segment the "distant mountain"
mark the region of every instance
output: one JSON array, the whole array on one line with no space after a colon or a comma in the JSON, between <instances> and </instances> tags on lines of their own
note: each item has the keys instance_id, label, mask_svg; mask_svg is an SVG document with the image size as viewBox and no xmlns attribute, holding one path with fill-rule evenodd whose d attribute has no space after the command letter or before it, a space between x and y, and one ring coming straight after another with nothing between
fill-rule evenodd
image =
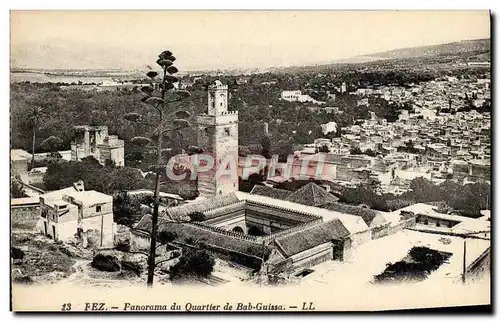
<instances>
[{"instance_id":1,"label":"distant mountain","mask_svg":"<svg viewBox=\"0 0 500 321\"><path fill-rule=\"evenodd\" d=\"M156 54L155 48L144 48L129 51L127 55L122 54L123 49L115 46L109 45L104 48L100 48L78 41L56 39L51 39L50 44L41 45L34 43L27 43L11 44L11 69L33 69L30 65L35 61L42 65L36 69L51 70L67 69L72 70L91 70L102 69L99 73L103 70L145 70L148 66L143 63L151 60ZM233 68L229 66L223 69L206 67L202 69L194 66L184 67L180 66L183 74L235 75L272 72L282 73L286 72L323 71L324 69L341 68L351 65L355 68L357 64L365 64L394 63L398 60L419 59L431 60L435 57L445 57L455 60L469 59L483 61L490 61L491 39L478 39L476 40L467 40L443 44L397 49L384 52L357 56L345 59L326 62L284 67L254 68ZM185 56L189 58L188 51ZM202 51L201 47L196 49ZM402 62L408 64L407 60ZM76 66L75 61L79 62Z\"/></svg>"},{"instance_id":2,"label":"distant mountain","mask_svg":"<svg viewBox=\"0 0 500 321\"><path fill-rule=\"evenodd\" d=\"M383 59L397 59L412 58L445 55L458 55L466 53L484 53L490 51L491 43L491 39L479 39L475 40L468 40L443 44L397 49L379 53L354 57L350 59L346 59L345 62L350 63L356 63L356 61L364 62L368 62Z\"/></svg>"},{"instance_id":3,"label":"distant mountain","mask_svg":"<svg viewBox=\"0 0 500 321\"><path fill-rule=\"evenodd\" d=\"M340 60L336 60L329 63L315 64L299 66L270 68L269 72L284 73L317 72L320 73L335 70L343 70L352 68L357 69L359 65L374 66L380 68L392 68L411 65L434 64L446 64L459 61L471 60L476 61L490 61L491 39L478 39L476 40L467 40L443 44L415 47L390 50L385 52L362 55Z\"/></svg>"}]
</instances>

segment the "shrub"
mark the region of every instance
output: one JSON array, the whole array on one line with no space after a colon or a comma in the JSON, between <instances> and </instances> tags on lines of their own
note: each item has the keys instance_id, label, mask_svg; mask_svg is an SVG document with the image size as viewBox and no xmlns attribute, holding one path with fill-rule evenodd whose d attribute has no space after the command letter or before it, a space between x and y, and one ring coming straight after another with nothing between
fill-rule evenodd
<instances>
[{"instance_id":1,"label":"shrub","mask_svg":"<svg viewBox=\"0 0 500 321\"><path fill-rule=\"evenodd\" d=\"M93 259L91 266L101 271L113 272L120 271L121 267L120 266L120 262L116 256L105 254L97 254Z\"/></svg>"},{"instance_id":2,"label":"shrub","mask_svg":"<svg viewBox=\"0 0 500 321\"><path fill-rule=\"evenodd\" d=\"M165 231L159 231L157 234L157 238L160 242L160 244L166 244L173 241L177 238L177 234L174 232L167 231L163 230Z\"/></svg>"},{"instance_id":3,"label":"shrub","mask_svg":"<svg viewBox=\"0 0 500 321\"><path fill-rule=\"evenodd\" d=\"M11 258L16 259L23 259L24 257L24 252L20 249L15 247L11 247Z\"/></svg>"},{"instance_id":4,"label":"shrub","mask_svg":"<svg viewBox=\"0 0 500 321\"><path fill-rule=\"evenodd\" d=\"M211 274L212 271L215 264L215 260L207 251L203 250L188 250L180 259L178 263L171 267L170 271L172 280L177 280L185 278L196 277L205 277Z\"/></svg>"},{"instance_id":5,"label":"shrub","mask_svg":"<svg viewBox=\"0 0 500 321\"><path fill-rule=\"evenodd\" d=\"M60 247L59 250L62 253L68 256L68 257L72 257L73 255L71 251L64 247Z\"/></svg>"},{"instance_id":6,"label":"shrub","mask_svg":"<svg viewBox=\"0 0 500 321\"><path fill-rule=\"evenodd\" d=\"M140 263L139 262L122 260L121 265L123 270L126 270L134 272L137 276L140 276L142 272L143 269Z\"/></svg>"},{"instance_id":7,"label":"shrub","mask_svg":"<svg viewBox=\"0 0 500 321\"><path fill-rule=\"evenodd\" d=\"M129 252L130 250L130 242L127 238L126 240L122 240L115 245L115 249L118 251L125 252Z\"/></svg>"},{"instance_id":8,"label":"shrub","mask_svg":"<svg viewBox=\"0 0 500 321\"><path fill-rule=\"evenodd\" d=\"M14 282L24 284L33 284L34 282L34 280L29 276L19 276L14 278Z\"/></svg>"},{"instance_id":9,"label":"shrub","mask_svg":"<svg viewBox=\"0 0 500 321\"><path fill-rule=\"evenodd\" d=\"M414 247L408 252L408 256L402 260L394 263L389 263L384 271L380 274L374 277L375 283L392 282L421 281L427 278L429 273L438 269L442 264L448 260L451 255L450 253L441 252L424 247Z\"/></svg>"}]
</instances>

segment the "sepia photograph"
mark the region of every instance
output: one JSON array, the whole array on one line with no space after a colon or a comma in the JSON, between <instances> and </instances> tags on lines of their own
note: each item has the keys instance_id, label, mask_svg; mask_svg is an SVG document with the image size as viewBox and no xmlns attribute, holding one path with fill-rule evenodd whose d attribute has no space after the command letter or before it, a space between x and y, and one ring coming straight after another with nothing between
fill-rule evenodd
<instances>
[{"instance_id":1,"label":"sepia photograph","mask_svg":"<svg viewBox=\"0 0 500 321\"><path fill-rule=\"evenodd\" d=\"M491 159L492 82L491 13L487 10L396 11L274 10L211 10L10 10L10 274L11 312L310 312L428 311L459 308L491 313L491 232L492 182Z\"/></svg>"}]
</instances>

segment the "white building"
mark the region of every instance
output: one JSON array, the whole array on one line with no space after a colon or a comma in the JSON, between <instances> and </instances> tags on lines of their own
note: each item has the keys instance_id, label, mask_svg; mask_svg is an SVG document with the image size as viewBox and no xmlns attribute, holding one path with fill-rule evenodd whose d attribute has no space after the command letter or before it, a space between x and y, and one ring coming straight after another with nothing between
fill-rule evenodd
<instances>
[{"instance_id":1,"label":"white building","mask_svg":"<svg viewBox=\"0 0 500 321\"><path fill-rule=\"evenodd\" d=\"M292 102L309 102L320 105L325 104L325 102L319 101L316 100L308 95L304 95L300 90L295 90L297 91L283 91L281 94L281 99Z\"/></svg>"},{"instance_id":2,"label":"white building","mask_svg":"<svg viewBox=\"0 0 500 321\"><path fill-rule=\"evenodd\" d=\"M325 135L332 132L337 132L337 126L336 122L329 122L325 124L321 124L322 131Z\"/></svg>"},{"instance_id":3,"label":"white building","mask_svg":"<svg viewBox=\"0 0 500 321\"><path fill-rule=\"evenodd\" d=\"M79 181L72 186L61 190L50 192L40 195L40 218L37 225L40 232L45 235L55 240L81 242L84 248L88 246L101 247L111 247L114 243L114 236L116 232L116 226L113 219L113 197L96 191L85 191L83 182Z\"/></svg>"},{"instance_id":4,"label":"white building","mask_svg":"<svg viewBox=\"0 0 500 321\"><path fill-rule=\"evenodd\" d=\"M301 91L299 90L295 90L297 91L283 91L281 94L281 98L284 100L292 102L294 101L298 101L300 96L302 95Z\"/></svg>"}]
</instances>

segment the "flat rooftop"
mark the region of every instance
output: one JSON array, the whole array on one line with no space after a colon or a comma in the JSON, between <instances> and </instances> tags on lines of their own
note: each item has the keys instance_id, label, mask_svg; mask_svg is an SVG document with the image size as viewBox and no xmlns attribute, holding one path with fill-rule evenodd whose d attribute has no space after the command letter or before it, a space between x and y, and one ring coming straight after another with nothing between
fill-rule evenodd
<instances>
[{"instance_id":1,"label":"flat rooftop","mask_svg":"<svg viewBox=\"0 0 500 321\"><path fill-rule=\"evenodd\" d=\"M334 284L348 282L354 286L364 286L369 285L375 275L382 273L385 269L387 264L402 260L412 247L423 246L436 250L452 254L448 263L444 263L440 268L430 274L428 278L420 283L431 283L442 285L454 283L461 278L463 254L463 239L459 237L451 237L443 235L425 233L416 231L404 230L401 232L364 243L354 250L350 259L345 262L328 261L312 268L315 272L304 278L303 283L311 285L321 283ZM473 239L466 239L467 246L466 265L469 265L491 246L489 240Z\"/></svg>"},{"instance_id":2,"label":"flat rooftop","mask_svg":"<svg viewBox=\"0 0 500 321\"><path fill-rule=\"evenodd\" d=\"M68 195L73 197L84 204L89 204L104 203L111 202L112 200L112 196L108 195L92 190L90 191L85 191L79 192L75 191Z\"/></svg>"},{"instance_id":3,"label":"flat rooftop","mask_svg":"<svg viewBox=\"0 0 500 321\"><path fill-rule=\"evenodd\" d=\"M27 197L23 198L14 198L10 200L11 206L19 206L28 205L39 204L40 202L40 201L39 197Z\"/></svg>"}]
</instances>

